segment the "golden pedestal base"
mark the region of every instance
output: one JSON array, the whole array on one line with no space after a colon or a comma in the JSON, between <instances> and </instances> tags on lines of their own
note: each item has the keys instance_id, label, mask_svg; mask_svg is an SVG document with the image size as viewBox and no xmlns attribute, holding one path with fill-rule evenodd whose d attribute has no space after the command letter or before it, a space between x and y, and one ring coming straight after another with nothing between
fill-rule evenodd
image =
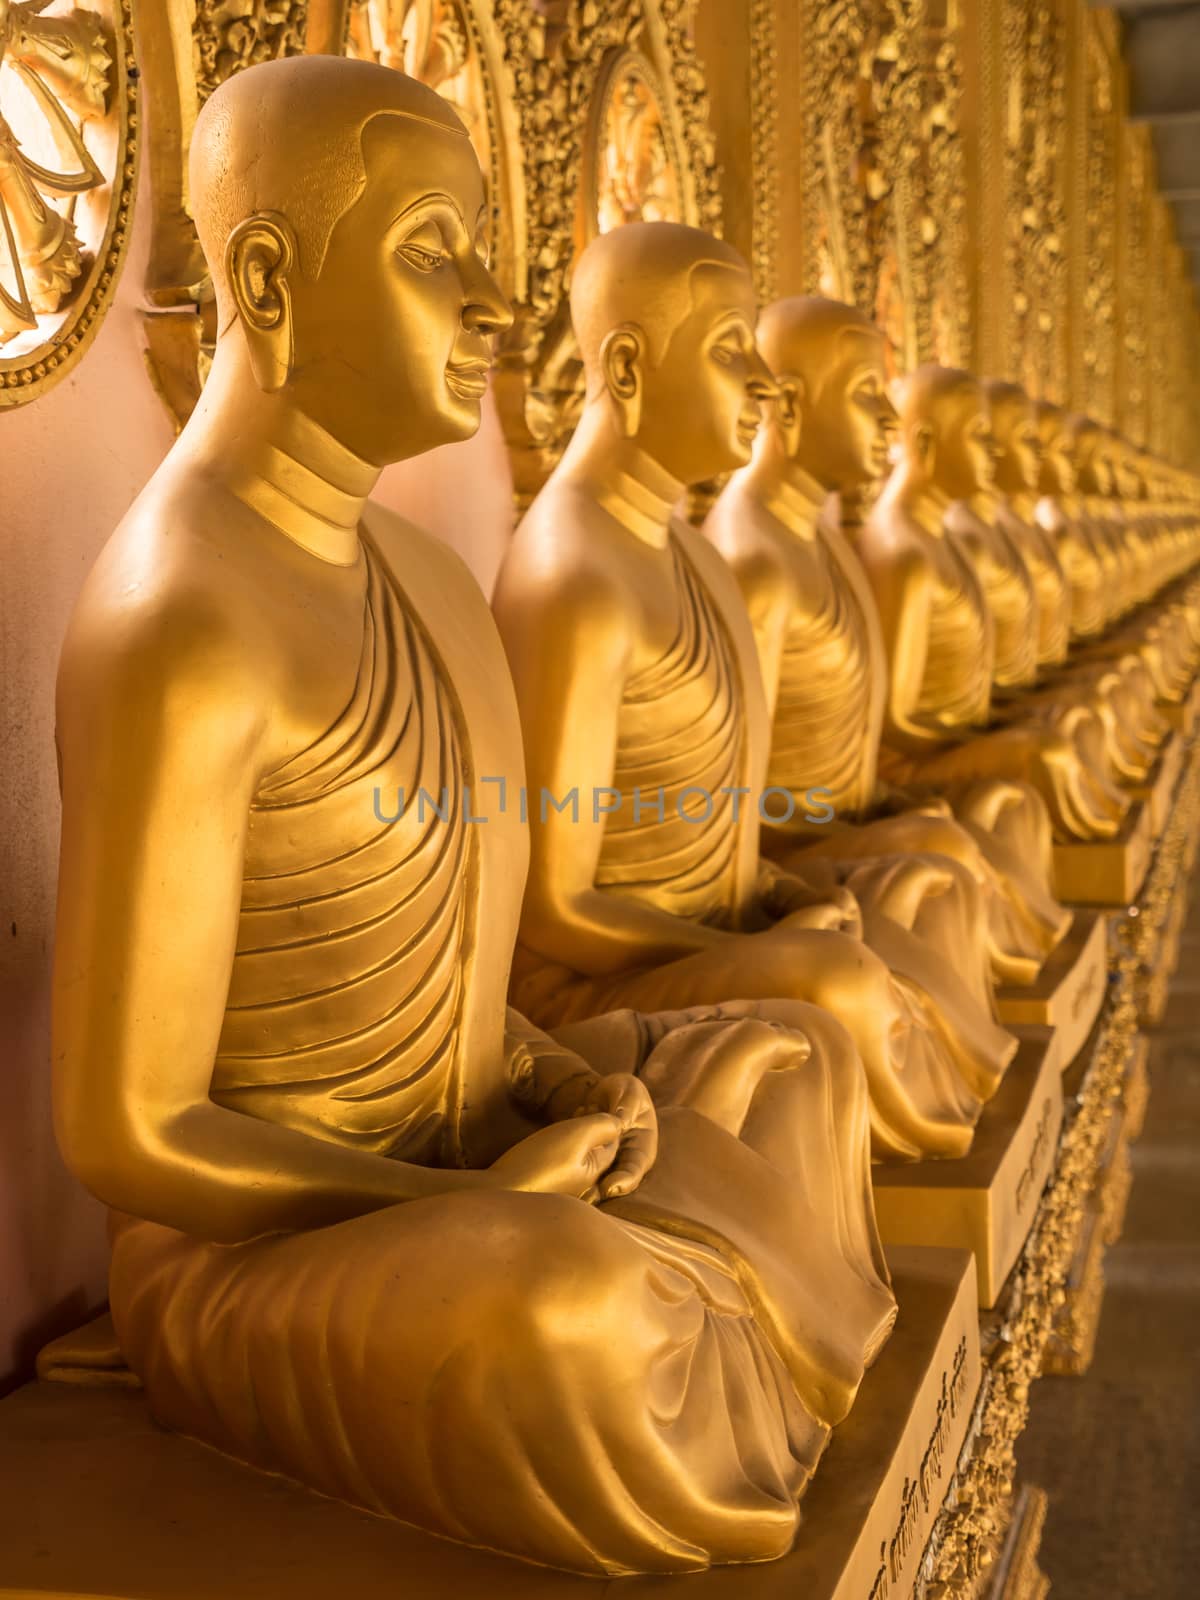
<instances>
[{"instance_id":1,"label":"golden pedestal base","mask_svg":"<svg viewBox=\"0 0 1200 1600\"><path fill-rule=\"evenodd\" d=\"M108 1596L121 1600L324 1600L343 1594L356 1600L597 1600L597 1581L534 1567L427 1536L398 1522L372 1516L256 1471L153 1425L137 1392L36 1383L0 1404L0 1581L39 1600ZM908 1596L965 1437L981 1374L974 1266L962 1251L895 1251L889 1256L901 1309L896 1331L866 1379L851 1415L835 1433L802 1505L803 1520L794 1551L777 1562L670 1578L625 1578L613 1587L630 1600L676 1595L682 1600L862 1600Z\"/></svg>"},{"instance_id":2,"label":"golden pedestal base","mask_svg":"<svg viewBox=\"0 0 1200 1600\"><path fill-rule=\"evenodd\" d=\"M1122 906L1135 900L1145 878L1154 842L1150 808L1146 802L1137 801L1131 807L1117 836L1107 841L1077 842L1054 845L1054 866L1056 893L1059 899L1070 903L1094 906Z\"/></svg>"},{"instance_id":3,"label":"golden pedestal base","mask_svg":"<svg viewBox=\"0 0 1200 1600\"><path fill-rule=\"evenodd\" d=\"M886 1244L941 1245L970 1249L977 1259L980 1307L993 1307L1029 1233L1043 1189L1052 1172L1062 1116L1061 1071L1048 1034L1042 1030L1025 1040L994 1097L983 1110L971 1151L963 1159L875 1167L872 1173L879 1229Z\"/></svg>"},{"instance_id":4,"label":"golden pedestal base","mask_svg":"<svg viewBox=\"0 0 1200 1600\"><path fill-rule=\"evenodd\" d=\"M1194 742L1185 748L1181 775L1175 788L1166 823L1137 906L1117 923L1118 938L1133 972L1139 1019L1145 1025L1154 1025L1160 1020L1166 1004L1169 982L1177 964L1180 941L1191 891L1190 874L1195 861L1200 825L1200 747Z\"/></svg>"},{"instance_id":5,"label":"golden pedestal base","mask_svg":"<svg viewBox=\"0 0 1200 1600\"><path fill-rule=\"evenodd\" d=\"M1075 1058L1091 1032L1104 1000L1107 984L1107 914L1104 910L1077 910L1067 936L1046 961L1035 983L1027 987L1003 986L996 993L999 1020L1006 1025L1038 1025L1055 1029L1050 1050L1061 1070L1065 1070Z\"/></svg>"}]
</instances>

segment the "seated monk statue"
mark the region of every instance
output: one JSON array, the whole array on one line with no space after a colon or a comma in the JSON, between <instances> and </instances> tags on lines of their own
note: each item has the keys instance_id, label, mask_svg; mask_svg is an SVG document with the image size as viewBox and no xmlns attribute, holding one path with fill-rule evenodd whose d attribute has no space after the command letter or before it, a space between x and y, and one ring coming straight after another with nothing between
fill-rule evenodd
<instances>
[{"instance_id":1,"label":"seated monk statue","mask_svg":"<svg viewBox=\"0 0 1200 1600\"><path fill-rule=\"evenodd\" d=\"M484 183L463 124L438 94L397 72L360 61L311 54L250 67L214 92L194 127L189 195L214 285L219 333L210 379L181 437L103 550L81 593L62 655L57 706L64 818L54 988L55 1125L68 1165L115 1213L110 1287L113 1324L157 1420L244 1461L447 1538L590 1575L681 1571L779 1557L792 1546L803 1488L896 1316L873 1217L866 1079L845 1029L813 1006L604 1017L557 1043L505 1006L529 846L514 797L523 776L519 721L502 649L481 591L450 549L367 500L383 466L475 432L496 333L511 316L488 270Z\"/></svg>"},{"instance_id":2,"label":"seated monk statue","mask_svg":"<svg viewBox=\"0 0 1200 1600\"><path fill-rule=\"evenodd\" d=\"M1074 645L1084 652L1102 636L1108 609L1103 593L1104 568L1089 533L1081 498L1077 493L1071 422L1061 408L1040 401L1036 408L1043 447L1043 462L1036 513L1039 523L1060 549L1072 594L1071 634ZM1146 664L1133 649L1103 652L1089 661L1086 654L1072 662L1069 677L1096 685L1096 706L1102 716L1115 764L1122 777L1141 781L1149 772L1171 729L1158 705L1156 693Z\"/></svg>"},{"instance_id":3,"label":"seated monk statue","mask_svg":"<svg viewBox=\"0 0 1200 1600\"><path fill-rule=\"evenodd\" d=\"M1077 492L1077 475L1071 449L1071 439L1067 416L1061 407L1040 399L1033 405L1040 446L1036 501L1034 511L1036 523L1053 543L1063 567L1070 593L1070 641L1086 640L1103 632L1109 603L1104 593L1105 575L1100 553L1093 541Z\"/></svg>"},{"instance_id":4,"label":"seated monk statue","mask_svg":"<svg viewBox=\"0 0 1200 1600\"><path fill-rule=\"evenodd\" d=\"M1087 644L1086 659L1107 660L1132 653L1142 662L1157 701L1178 705L1186 697L1191 678L1183 636L1188 632L1186 622L1177 634L1177 619L1159 607L1151 607L1146 615L1133 614L1141 581L1136 544L1129 534L1118 476L1119 441L1113 433L1088 417L1071 418L1072 446L1086 514L1104 559L1110 595L1116 596L1110 605L1105 636Z\"/></svg>"},{"instance_id":5,"label":"seated monk statue","mask_svg":"<svg viewBox=\"0 0 1200 1600\"><path fill-rule=\"evenodd\" d=\"M1016 550L1030 578L1035 596L1037 674L1044 674L1066 660L1070 637L1071 596L1065 570L1055 547L1035 521L1036 490L1040 473L1040 441L1034 412L1026 392L1016 384L988 381L983 386L989 412L994 454L993 491L989 508L996 526Z\"/></svg>"},{"instance_id":6,"label":"seated monk statue","mask_svg":"<svg viewBox=\"0 0 1200 1600\"><path fill-rule=\"evenodd\" d=\"M986 382L983 386L990 422L995 477L968 500L954 503L947 514L946 529L964 538L974 552L969 530L972 523L1005 543L1025 576L1025 607L1000 606L998 590L987 583L986 564L975 562L995 624L996 662L994 676L996 720L1040 720L1071 737L1095 773L1101 773L1110 785L1143 780L1155 756L1127 738L1123 716L1128 695L1123 673L1113 666L1103 671L1074 668L1063 670L1071 634L1072 590L1056 545L1037 523L1035 490L1040 476L1041 443L1036 416L1024 390L1012 383ZM1024 642L1028 669L1021 676L1005 672L1005 645L1014 639L1014 623ZM1022 692L1006 702L1004 692L1015 688Z\"/></svg>"},{"instance_id":7,"label":"seated monk statue","mask_svg":"<svg viewBox=\"0 0 1200 1600\"><path fill-rule=\"evenodd\" d=\"M993 833L956 821L945 802L924 797L899 814L884 814L890 801L876 774L887 675L875 603L855 554L831 508L830 495L865 490L885 469L893 411L888 397L883 332L856 308L820 297L793 297L770 305L758 320L757 341L779 388L756 441L752 463L734 474L706 520L704 531L735 572L752 622L772 724L768 783L793 795L796 810L790 820L763 825L764 850L783 867L803 877L821 862L932 852L951 856L978 886L975 897L941 895L923 903L916 927L954 965L985 938L985 969L998 981L1031 983L1071 919L1052 898L1049 819L1043 824L1044 854L1038 861L1021 860ZM981 821L985 802L1045 809L1029 788L1003 780L975 798ZM804 797L816 787L826 794L834 819L819 826L808 820ZM964 928L949 912L962 906L975 928Z\"/></svg>"},{"instance_id":8,"label":"seated monk statue","mask_svg":"<svg viewBox=\"0 0 1200 1600\"><path fill-rule=\"evenodd\" d=\"M1024 778L1042 795L1058 835L1065 839L1111 838L1116 834L1130 802L1089 764L1069 734L1038 722L991 728L994 630L982 588L966 553L946 528L946 513L953 501L970 497L991 477L991 445L985 400L977 380L965 372L929 364L914 371L900 387L900 459L858 534L858 549L879 609L889 669L880 770L890 781L944 786L989 777Z\"/></svg>"},{"instance_id":9,"label":"seated monk statue","mask_svg":"<svg viewBox=\"0 0 1200 1600\"><path fill-rule=\"evenodd\" d=\"M1010 1050L1009 1038L967 994L954 1016L939 1012L935 988L915 976L937 960L908 930L917 906L952 880L953 862L930 856L865 869L894 879L886 894L897 918L869 931L905 968L896 972L864 942L855 884L814 889L759 858L760 815L789 797L762 794L770 738L752 631L734 577L714 549L674 511L686 486L747 462L772 380L754 344L755 301L748 267L731 247L694 228L660 222L621 225L590 244L574 268L570 307L587 380L583 414L563 458L519 525L500 571L493 606L512 670L525 740L532 860L510 993L513 1005L546 1027L621 1007L651 1010L738 1000L803 999L831 1011L851 1032L864 1062L872 1097L875 1155L881 1159L961 1154Z\"/></svg>"}]
</instances>

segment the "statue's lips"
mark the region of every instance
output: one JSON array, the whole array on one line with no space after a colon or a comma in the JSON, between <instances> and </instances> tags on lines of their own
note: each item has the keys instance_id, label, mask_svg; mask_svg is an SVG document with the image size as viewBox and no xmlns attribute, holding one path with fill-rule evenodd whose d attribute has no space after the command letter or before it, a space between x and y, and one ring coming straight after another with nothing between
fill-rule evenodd
<instances>
[{"instance_id":1,"label":"statue's lips","mask_svg":"<svg viewBox=\"0 0 1200 1600\"><path fill-rule=\"evenodd\" d=\"M451 391L463 398L480 398L486 393L490 363L485 361L473 361L449 365L446 369L446 382Z\"/></svg>"},{"instance_id":2,"label":"statue's lips","mask_svg":"<svg viewBox=\"0 0 1200 1600\"><path fill-rule=\"evenodd\" d=\"M752 442L756 436L760 426L761 419L757 411L755 413L741 416L738 421L737 430L740 439L744 442Z\"/></svg>"}]
</instances>

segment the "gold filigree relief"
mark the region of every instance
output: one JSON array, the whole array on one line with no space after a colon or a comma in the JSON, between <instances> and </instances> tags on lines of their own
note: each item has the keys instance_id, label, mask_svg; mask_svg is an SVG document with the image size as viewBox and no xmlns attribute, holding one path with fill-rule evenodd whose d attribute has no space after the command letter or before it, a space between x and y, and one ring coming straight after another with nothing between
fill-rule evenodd
<instances>
[{"instance_id":1,"label":"gold filigree relief","mask_svg":"<svg viewBox=\"0 0 1200 1600\"><path fill-rule=\"evenodd\" d=\"M949 12L936 24L927 19L919 40L920 69L914 85L914 137L907 142L904 186L898 194L897 217L905 232L911 294L915 362L932 360L951 366L964 365L969 355L971 306L967 270L967 188L965 156L959 120L963 81L955 18Z\"/></svg>"},{"instance_id":2,"label":"gold filigree relief","mask_svg":"<svg viewBox=\"0 0 1200 1600\"><path fill-rule=\"evenodd\" d=\"M129 234L135 176L136 100L131 18L127 0L98 0L98 8L84 8L53 0L0 0L0 407L34 399L65 373L95 332L113 293Z\"/></svg>"},{"instance_id":3,"label":"gold filigree relief","mask_svg":"<svg viewBox=\"0 0 1200 1600\"><path fill-rule=\"evenodd\" d=\"M964 360L971 312L965 273L966 224L964 159L958 121L962 79L953 11L916 0L810 0L806 19L809 69L805 93L804 134L816 158L809 164L806 280L813 290L853 302L874 315L888 333L892 368L902 371L925 359Z\"/></svg>"},{"instance_id":4,"label":"gold filigree relief","mask_svg":"<svg viewBox=\"0 0 1200 1600\"><path fill-rule=\"evenodd\" d=\"M611 223L648 180L647 202L672 205L681 220L720 233L720 203L716 152L708 118L708 100L692 34L693 0L492 0L520 115L519 139L528 199L527 276L515 289L516 319L501 351L495 389L512 458L518 504L525 503L545 479L574 426L582 400L581 377L566 300L571 264L578 246L588 237L588 210L598 228L601 195ZM637 58L643 120L627 119L622 130L623 151L610 150L597 134L608 122L604 86L629 80L630 57ZM637 152L636 140L645 131L650 149Z\"/></svg>"},{"instance_id":5,"label":"gold filigree relief","mask_svg":"<svg viewBox=\"0 0 1200 1600\"><path fill-rule=\"evenodd\" d=\"M805 23L809 68L805 92L805 136L816 157L810 164L808 208L815 223L806 275L812 286L869 310L877 306L880 272L891 227L890 203L899 167L895 158L904 144L903 117L896 114L914 70L912 0L808 0Z\"/></svg>"},{"instance_id":6,"label":"gold filigree relief","mask_svg":"<svg viewBox=\"0 0 1200 1600\"><path fill-rule=\"evenodd\" d=\"M1084 210L1084 258L1086 263L1082 304L1077 313L1082 334L1082 392L1074 398L1081 408L1108 425L1114 420L1116 365L1116 230L1115 226L1118 116L1114 90L1115 65L1104 38L1098 18L1089 14L1085 19L1086 32L1085 185L1081 200Z\"/></svg>"},{"instance_id":7,"label":"gold filigree relief","mask_svg":"<svg viewBox=\"0 0 1200 1600\"><path fill-rule=\"evenodd\" d=\"M1119 338L1120 380L1117 392L1116 426L1139 444L1146 442L1146 413L1150 358L1147 311L1149 256L1148 219L1151 162L1150 135L1147 127L1126 125L1121 129L1120 202L1120 334Z\"/></svg>"},{"instance_id":8,"label":"gold filigree relief","mask_svg":"<svg viewBox=\"0 0 1200 1600\"><path fill-rule=\"evenodd\" d=\"M679 221L685 216L681 182L682 162L669 121L664 115L662 90L650 63L636 51L615 52L604 67L592 109L585 153L580 222L585 239L632 221Z\"/></svg>"},{"instance_id":9,"label":"gold filigree relief","mask_svg":"<svg viewBox=\"0 0 1200 1600\"><path fill-rule=\"evenodd\" d=\"M752 266L759 303L768 305L777 295L777 259L779 240L779 143L780 123L778 58L775 21L775 0L750 0L750 106L753 197L752 216Z\"/></svg>"},{"instance_id":10,"label":"gold filigree relief","mask_svg":"<svg viewBox=\"0 0 1200 1600\"><path fill-rule=\"evenodd\" d=\"M195 0L194 42L196 83L200 104L235 72L251 65L301 52L304 48L308 6L306 0Z\"/></svg>"},{"instance_id":11,"label":"gold filigree relief","mask_svg":"<svg viewBox=\"0 0 1200 1600\"><path fill-rule=\"evenodd\" d=\"M1069 312L1067 294L1066 129L1066 29L1061 0L1004 0L1002 19L1003 55L1003 206L1007 287L1004 296L1005 324L1001 338L1008 373L1035 396L1059 401L1066 396L1066 334Z\"/></svg>"}]
</instances>

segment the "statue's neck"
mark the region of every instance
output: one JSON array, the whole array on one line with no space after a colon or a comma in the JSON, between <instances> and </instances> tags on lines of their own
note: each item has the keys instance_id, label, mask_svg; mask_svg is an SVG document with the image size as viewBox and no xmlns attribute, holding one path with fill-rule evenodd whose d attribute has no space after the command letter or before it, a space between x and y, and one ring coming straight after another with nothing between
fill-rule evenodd
<instances>
[{"instance_id":1,"label":"statue's neck","mask_svg":"<svg viewBox=\"0 0 1200 1600\"><path fill-rule=\"evenodd\" d=\"M942 536L945 516L952 501L950 496L920 467L906 457L896 469L892 482L892 498L928 533L934 536Z\"/></svg>"},{"instance_id":2,"label":"statue's neck","mask_svg":"<svg viewBox=\"0 0 1200 1600\"><path fill-rule=\"evenodd\" d=\"M564 460L575 481L584 485L606 512L634 536L654 548L666 548L673 512L686 487L656 461L633 439L622 437L608 419L585 412Z\"/></svg>"},{"instance_id":3,"label":"statue's neck","mask_svg":"<svg viewBox=\"0 0 1200 1600\"><path fill-rule=\"evenodd\" d=\"M359 525L365 503L379 476L379 469L359 457L279 395L267 395L247 381L248 369L234 361L216 364L186 431L189 453L204 463L206 472L298 546L332 565L353 566L361 558Z\"/></svg>"},{"instance_id":4,"label":"statue's neck","mask_svg":"<svg viewBox=\"0 0 1200 1600\"><path fill-rule=\"evenodd\" d=\"M801 539L810 541L816 537L818 522L831 491L797 460L789 456L780 440L770 428L763 430L750 465L745 469L747 488L780 524Z\"/></svg>"}]
</instances>

